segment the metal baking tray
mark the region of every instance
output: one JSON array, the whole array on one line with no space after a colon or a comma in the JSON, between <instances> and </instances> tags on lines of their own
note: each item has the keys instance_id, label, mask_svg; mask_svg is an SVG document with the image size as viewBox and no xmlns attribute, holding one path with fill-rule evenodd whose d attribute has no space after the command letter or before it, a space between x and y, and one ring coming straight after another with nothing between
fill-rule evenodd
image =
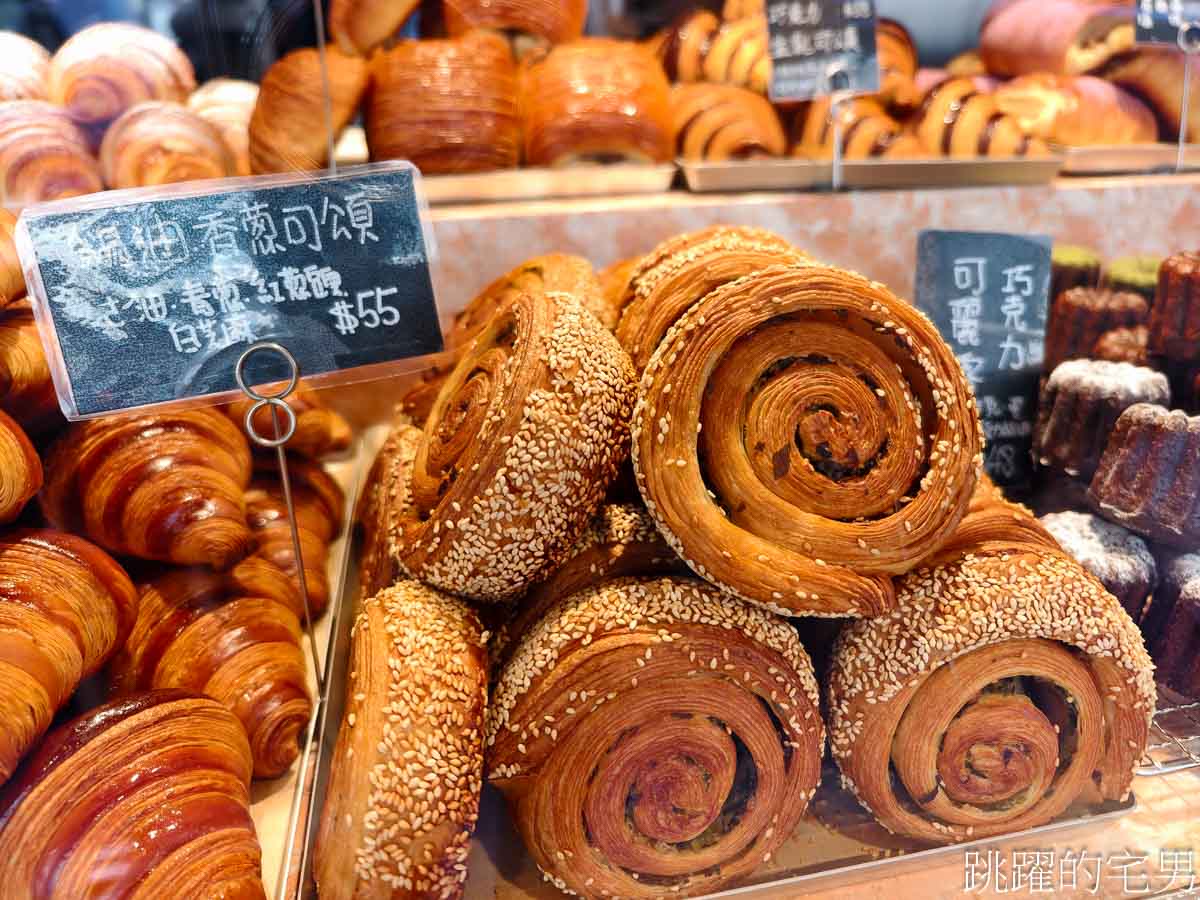
<instances>
[{"instance_id":1,"label":"metal baking tray","mask_svg":"<svg viewBox=\"0 0 1200 900\"><path fill-rule=\"evenodd\" d=\"M1137 771L1138 775L1147 776L1163 775L1200 767L1200 700L1184 697L1159 684L1156 710L1151 725L1150 734L1145 757Z\"/></svg>"},{"instance_id":2,"label":"metal baking tray","mask_svg":"<svg viewBox=\"0 0 1200 900\"><path fill-rule=\"evenodd\" d=\"M1089 176L1140 173L1175 173L1178 160L1178 145L1173 143L1141 144L1058 148L1064 158L1063 175ZM1200 169L1200 144L1191 144L1184 147L1184 169Z\"/></svg>"},{"instance_id":3,"label":"metal baking tray","mask_svg":"<svg viewBox=\"0 0 1200 900\"><path fill-rule=\"evenodd\" d=\"M1056 178L1065 162L1061 155L1042 158L890 160L880 159L844 161L842 168L843 186L851 189L882 188L895 189L1048 184ZM689 190L696 192L735 192L761 190L807 190L830 187L833 180L833 162L798 159L768 159L712 163L679 161Z\"/></svg>"},{"instance_id":4,"label":"metal baking tray","mask_svg":"<svg viewBox=\"0 0 1200 900\"><path fill-rule=\"evenodd\" d=\"M598 164L563 168L523 168L471 174L426 176L422 180L425 195L431 206L472 203L663 193L671 188L676 173L675 164L648 165L636 164Z\"/></svg>"}]
</instances>

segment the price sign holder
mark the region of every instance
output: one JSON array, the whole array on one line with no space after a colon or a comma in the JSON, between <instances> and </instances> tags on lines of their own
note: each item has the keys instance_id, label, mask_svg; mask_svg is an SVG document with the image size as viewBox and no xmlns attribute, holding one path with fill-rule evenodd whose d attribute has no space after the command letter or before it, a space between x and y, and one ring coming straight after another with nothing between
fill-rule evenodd
<instances>
[{"instance_id":1,"label":"price sign holder","mask_svg":"<svg viewBox=\"0 0 1200 900\"><path fill-rule=\"evenodd\" d=\"M840 71L844 80L839 89L851 95L877 92L881 84L876 43L876 16L874 0L767 0L768 48L772 62L772 75L769 93L772 100L778 102L810 100L830 93L829 80L831 72Z\"/></svg>"},{"instance_id":2,"label":"price sign holder","mask_svg":"<svg viewBox=\"0 0 1200 900\"><path fill-rule=\"evenodd\" d=\"M1176 46L1184 53L1184 77L1182 87L1179 134L1177 144L1176 173L1184 170L1188 130L1191 87L1195 58L1200 51L1200 0L1137 0L1135 27L1135 40L1138 45L1157 45Z\"/></svg>"}]
</instances>

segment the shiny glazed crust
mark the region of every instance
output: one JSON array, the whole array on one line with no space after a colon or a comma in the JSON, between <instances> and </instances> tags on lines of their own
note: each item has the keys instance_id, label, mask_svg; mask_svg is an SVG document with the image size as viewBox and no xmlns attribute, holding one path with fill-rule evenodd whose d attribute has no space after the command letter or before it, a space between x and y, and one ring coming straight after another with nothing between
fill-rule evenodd
<instances>
[{"instance_id":1,"label":"shiny glazed crust","mask_svg":"<svg viewBox=\"0 0 1200 900\"><path fill-rule=\"evenodd\" d=\"M331 0L329 7L329 29L331 38L346 55L368 56L377 47L384 43L401 29L420 4L420 0L345 0Z\"/></svg>"}]
</instances>

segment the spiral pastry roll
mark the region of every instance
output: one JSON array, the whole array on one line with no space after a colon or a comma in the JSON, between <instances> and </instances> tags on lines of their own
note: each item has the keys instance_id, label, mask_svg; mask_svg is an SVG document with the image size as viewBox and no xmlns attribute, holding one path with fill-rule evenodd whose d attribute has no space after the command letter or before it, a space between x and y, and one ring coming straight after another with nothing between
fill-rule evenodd
<instances>
[{"instance_id":1,"label":"spiral pastry roll","mask_svg":"<svg viewBox=\"0 0 1200 900\"><path fill-rule=\"evenodd\" d=\"M638 44L591 37L556 46L542 59L526 66L522 72L521 97L526 163L536 166L560 166L583 162L666 162L672 158L674 138L671 110L670 87L658 59Z\"/></svg>"},{"instance_id":2,"label":"spiral pastry roll","mask_svg":"<svg viewBox=\"0 0 1200 900\"><path fill-rule=\"evenodd\" d=\"M296 416L295 430L287 444L287 451L309 458L316 459L348 449L354 436L348 422L325 402L320 393L302 381L286 399ZM240 429L245 427L246 416L255 404L254 400L246 398L234 401L222 409ZM254 414L253 423L256 433L262 436L273 436L282 432L277 432L270 408L262 407ZM279 424L281 430L284 424L280 415Z\"/></svg>"},{"instance_id":3,"label":"spiral pastry roll","mask_svg":"<svg viewBox=\"0 0 1200 900\"><path fill-rule=\"evenodd\" d=\"M768 93L772 72L768 47L766 19L762 14L722 22L708 10L698 10L686 15L667 30L658 43L657 51L669 78L675 82L687 83L701 81L739 86L763 95Z\"/></svg>"},{"instance_id":4,"label":"spiral pastry roll","mask_svg":"<svg viewBox=\"0 0 1200 900\"><path fill-rule=\"evenodd\" d=\"M196 86L192 65L182 50L169 39L148 28L121 22L108 22L86 27L68 39L52 57L48 77L48 99L64 107L75 122L99 135L107 125L131 107L148 100L184 102Z\"/></svg>"},{"instance_id":5,"label":"spiral pastry roll","mask_svg":"<svg viewBox=\"0 0 1200 900\"><path fill-rule=\"evenodd\" d=\"M259 86L252 82L228 78L215 78L206 82L194 91L186 103L189 109L216 127L234 158L236 175L251 175L249 155L249 124L257 101Z\"/></svg>"},{"instance_id":6,"label":"spiral pastry roll","mask_svg":"<svg viewBox=\"0 0 1200 900\"><path fill-rule=\"evenodd\" d=\"M1039 826L1061 814L1095 779L1105 799L1123 798L1144 750L1155 698L1152 666L1138 630L1114 598L1078 564L1025 529L997 520L991 529L977 529L974 543L956 545L897 582L898 610L888 618L850 623L841 633L829 671L830 741L845 782L888 830L924 841L945 844Z\"/></svg>"},{"instance_id":7,"label":"spiral pastry roll","mask_svg":"<svg viewBox=\"0 0 1200 900\"><path fill-rule=\"evenodd\" d=\"M266 900L261 878L261 855L249 809L250 751L239 721L219 703L178 690L144 694L100 706L54 731L0 795L0 876L7 898L61 900L108 898L220 897L232 900Z\"/></svg>"},{"instance_id":8,"label":"spiral pastry roll","mask_svg":"<svg viewBox=\"0 0 1200 900\"><path fill-rule=\"evenodd\" d=\"M151 186L203 179L229 177L236 174L236 162L217 127L179 103L145 102L129 109L110 125L101 144L100 157L102 175L107 186L113 189Z\"/></svg>"},{"instance_id":9,"label":"spiral pastry roll","mask_svg":"<svg viewBox=\"0 0 1200 900\"><path fill-rule=\"evenodd\" d=\"M445 590L482 601L504 601L517 596L556 565L582 533L627 454L629 417L636 388L630 361L615 339L574 297L564 293L518 294L494 316L446 381L428 421L413 469L410 505L402 519L403 532L398 552L400 565L408 575Z\"/></svg>"},{"instance_id":10,"label":"spiral pastry roll","mask_svg":"<svg viewBox=\"0 0 1200 900\"><path fill-rule=\"evenodd\" d=\"M356 114L369 84L368 63L360 57L348 55L329 44L324 50L328 76L328 109L320 54L316 48L304 48L290 52L272 65L263 77L249 127L249 154L251 171L256 174L318 169L328 165L331 147Z\"/></svg>"},{"instance_id":11,"label":"spiral pastry roll","mask_svg":"<svg viewBox=\"0 0 1200 900\"><path fill-rule=\"evenodd\" d=\"M586 896L654 897L708 893L752 871L774 853L797 825L817 784L824 741L813 668L792 627L766 611L728 598L694 578L620 579L560 602L522 638L494 690L487 731L489 781L505 793L516 823L535 861L556 887Z\"/></svg>"},{"instance_id":12,"label":"spiral pastry roll","mask_svg":"<svg viewBox=\"0 0 1200 900\"><path fill-rule=\"evenodd\" d=\"M697 83L676 85L671 91L678 155L686 160L719 161L748 158L782 156L786 150L787 140L774 108L763 96L738 87Z\"/></svg>"},{"instance_id":13,"label":"spiral pastry roll","mask_svg":"<svg viewBox=\"0 0 1200 900\"><path fill-rule=\"evenodd\" d=\"M0 103L0 202L7 206L21 206L96 192L104 189L99 166L91 151L88 137L64 109L44 101L25 100Z\"/></svg>"},{"instance_id":14,"label":"spiral pastry roll","mask_svg":"<svg viewBox=\"0 0 1200 900\"><path fill-rule=\"evenodd\" d=\"M0 312L0 409L9 415L28 433L41 432L61 418L52 379L32 311L27 302L20 302Z\"/></svg>"},{"instance_id":15,"label":"spiral pastry roll","mask_svg":"<svg viewBox=\"0 0 1200 900\"><path fill-rule=\"evenodd\" d=\"M368 474L358 514L358 521L362 530L362 547L359 563L359 578L362 597L374 595L397 580L397 571L392 546L399 540L398 527L408 503L412 469L423 435L421 429L404 420L396 422L376 457Z\"/></svg>"},{"instance_id":16,"label":"spiral pastry roll","mask_svg":"<svg viewBox=\"0 0 1200 900\"><path fill-rule=\"evenodd\" d=\"M952 353L927 318L881 285L837 269L811 264L768 268L711 292L680 318L656 350L643 375L633 422L633 460L639 489L664 536L695 572L735 596L791 613L872 616L888 611L894 602L889 576L906 572L946 540L966 511L981 463L982 438L973 394Z\"/></svg>"},{"instance_id":17,"label":"spiral pastry roll","mask_svg":"<svg viewBox=\"0 0 1200 900\"><path fill-rule=\"evenodd\" d=\"M880 158L911 159L929 156L915 136L905 132L903 125L888 114L875 97L860 96L841 103L834 109L829 98L818 98L809 104L806 112L799 114L795 121L796 142L793 149L793 156L817 159L832 159L838 142L839 125L842 158L854 160Z\"/></svg>"},{"instance_id":18,"label":"spiral pastry roll","mask_svg":"<svg viewBox=\"0 0 1200 900\"><path fill-rule=\"evenodd\" d=\"M12 530L0 538L0 681L5 687L0 693L0 785L11 776L19 760L45 732L55 715L83 679L97 671L124 642L133 624L138 597L127 575L107 554L80 538L47 530Z\"/></svg>"},{"instance_id":19,"label":"spiral pastry roll","mask_svg":"<svg viewBox=\"0 0 1200 900\"><path fill-rule=\"evenodd\" d=\"M16 216L8 210L0 208L0 307L6 307L24 297L26 293L26 286L15 244L14 235L16 227Z\"/></svg>"},{"instance_id":20,"label":"spiral pastry roll","mask_svg":"<svg viewBox=\"0 0 1200 900\"><path fill-rule=\"evenodd\" d=\"M116 553L185 565L208 565L223 569L244 557L252 540L245 519L244 491L251 477L251 456L244 436L221 412L209 409L95 419L71 425L46 455L47 484L39 499L45 516L54 527L82 533Z\"/></svg>"},{"instance_id":21,"label":"spiral pastry roll","mask_svg":"<svg viewBox=\"0 0 1200 900\"><path fill-rule=\"evenodd\" d=\"M0 101L23 100L45 100L50 61L50 54L37 42L19 33L11 31L0 31Z\"/></svg>"},{"instance_id":22,"label":"spiral pastry roll","mask_svg":"<svg viewBox=\"0 0 1200 900\"><path fill-rule=\"evenodd\" d=\"M461 897L467 874L466 861L477 817L483 770L483 740L487 694L487 635L475 614L463 602L408 580L387 589L365 602L353 629L345 711L334 752L330 780L317 843L315 873L320 896L329 900L375 897Z\"/></svg>"},{"instance_id":23,"label":"spiral pastry roll","mask_svg":"<svg viewBox=\"0 0 1200 900\"><path fill-rule=\"evenodd\" d=\"M919 111L914 115L912 126L921 143L929 153L954 158L1031 156L1045 156L1049 152L1044 142L1025 133L1017 120L1001 111L994 96L980 91L971 78L951 78L939 83L928 92Z\"/></svg>"},{"instance_id":24,"label":"spiral pastry roll","mask_svg":"<svg viewBox=\"0 0 1200 900\"><path fill-rule=\"evenodd\" d=\"M331 37L343 53L351 55L369 56L374 49L387 41L400 30L420 5L420 0L331 0L329 8L329 29Z\"/></svg>"},{"instance_id":25,"label":"spiral pastry roll","mask_svg":"<svg viewBox=\"0 0 1200 900\"><path fill-rule=\"evenodd\" d=\"M557 44L578 39L583 34L588 8L587 0L447 0L444 4L444 17L447 30L453 36L462 35L475 28L493 29L513 36L514 49L521 55L544 49L547 44Z\"/></svg>"}]
</instances>

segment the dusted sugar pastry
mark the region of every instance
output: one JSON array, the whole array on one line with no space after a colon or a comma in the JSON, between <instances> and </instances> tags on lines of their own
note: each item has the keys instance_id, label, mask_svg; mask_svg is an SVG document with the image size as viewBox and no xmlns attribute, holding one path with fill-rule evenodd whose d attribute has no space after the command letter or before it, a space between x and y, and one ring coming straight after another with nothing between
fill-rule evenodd
<instances>
[{"instance_id":1,"label":"dusted sugar pastry","mask_svg":"<svg viewBox=\"0 0 1200 900\"><path fill-rule=\"evenodd\" d=\"M638 44L590 37L554 47L544 57L523 67L521 78L521 100L526 164L537 166L561 166L575 163L616 161L654 163L671 160L674 147L674 133L671 112L670 87L658 60Z\"/></svg>"},{"instance_id":2,"label":"dusted sugar pastry","mask_svg":"<svg viewBox=\"0 0 1200 900\"><path fill-rule=\"evenodd\" d=\"M925 157L929 155L918 139L905 131L903 126L889 115L874 97L865 96L853 98L838 105L835 113L828 98L818 98L808 105L807 111L798 115L794 124L795 144L791 155L805 158L832 159L839 139L835 119L841 127L841 148L844 159L894 158L909 159Z\"/></svg>"},{"instance_id":3,"label":"dusted sugar pastry","mask_svg":"<svg viewBox=\"0 0 1200 900\"><path fill-rule=\"evenodd\" d=\"M1139 294L1102 288L1087 288L1081 287L1068 290L1054 297L1051 303L1045 345L1045 367L1048 372L1069 359L1087 357L1098 339L1106 332L1114 328L1135 326L1145 324L1150 314L1149 304Z\"/></svg>"},{"instance_id":4,"label":"dusted sugar pastry","mask_svg":"<svg viewBox=\"0 0 1200 900\"><path fill-rule=\"evenodd\" d=\"M738 159L782 156L787 148L787 139L774 107L761 95L735 86L701 83L674 85L671 95L678 157L686 160L716 162Z\"/></svg>"},{"instance_id":5,"label":"dusted sugar pastry","mask_svg":"<svg viewBox=\"0 0 1200 900\"><path fill-rule=\"evenodd\" d=\"M1129 528L1155 541L1184 549L1200 547L1200 416L1190 417L1183 412L1148 403L1140 403L1128 408L1117 421L1089 488L1089 499L1094 510L1105 518Z\"/></svg>"},{"instance_id":6,"label":"dusted sugar pastry","mask_svg":"<svg viewBox=\"0 0 1200 900\"><path fill-rule=\"evenodd\" d=\"M793 614L880 615L894 606L890 576L909 570L946 540L966 511L981 463L982 437L974 397L954 355L926 317L879 285L855 274L817 264L774 265L708 293L674 324L645 367L633 421L633 459L639 489L663 536L697 574L735 596Z\"/></svg>"},{"instance_id":7,"label":"dusted sugar pastry","mask_svg":"<svg viewBox=\"0 0 1200 900\"><path fill-rule=\"evenodd\" d=\"M1185 74L1185 62L1183 54L1174 47L1141 45L1112 59L1098 74L1133 93L1151 105L1162 124L1162 139L1175 143L1182 125L1181 115ZM1200 141L1200 94L1190 91L1187 137L1189 143Z\"/></svg>"},{"instance_id":8,"label":"dusted sugar pastry","mask_svg":"<svg viewBox=\"0 0 1200 900\"><path fill-rule=\"evenodd\" d=\"M1146 325L1138 325L1131 328L1116 328L1105 332L1094 344L1090 354L1091 358L1115 362L1125 362L1138 366L1146 366L1148 362L1148 346L1149 330Z\"/></svg>"},{"instance_id":9,"label":"dusted sugar pastry","mask_svg":"<svg viewBox=\"0 0 1200 900\"><path fill-rule=\"evenodd\" d=\"M453 36L464 34L476 28L492 29L513 37L515 49L520 53L543 49L549 44L557 44L578 39L583 33L588 7L587 0L445 0L443 12L447 30Z\"/></svg>"},{"instance_id":10,"label":"dusted sugar pastry","mask_svg":"<svg viewBox=\"0 0 1200 900\"><path fill-rule=\"evenodd\" d=\"M1107 81L1089 76L1055 75L1043 72L1019 77L1001 85L994 94L1000 111L1015 118L1025 132L1049 142L1068 146L1113 145L1155 143L1158 135L1158 125L1153 111L1138 98Z\"/></svg>"},{"instance_id":11,"label":"dusted sugar pastry","mask_svg":"<svg viewBox=\"0 0 1200 900\"><path fill-rule=\"evenodd\" d=\"M100 168L90 149L88 137L63 108L44 101L26 100L0 103L0 203L11 208L92 193L103 189Z\"/></svg>"},{"instance_id":12,"label":"dusted sugar pastry","mask_svg":"<svg viewBox=\"0 0 1200 900\"><path fill-rule=\"evenodd\" d=\"M48 530L10 530L0 538L0 583L4 584L0 604L0 699L0 786L12 775L19 760L45 732L57 711L66 703L82 679L96 672L126 640L136 615L137 594L127 575L107 554L78 537Z\"/></svg>"},{"instance_id":13,"label":"dusted sugar pastry","mask_svg":"<svg viewBox=\"0 0 1200 900\"><path fill-rule=\"evenodd\" d=\"M1156 667L1159 680L1170 688L1190 698L1200 699L1200 591L1200 554L1194 552L1165 558L1161 583L1153 598L1144 623L1144 630Z\"/></svg>"},{"instance_id":14,"label":"dusted sugar pastry","mask_svg":"<svg viewBox=\"0 0 1200 900\"><path fill-rule=\"evenodd\" d=\"M47 100L47 83L49 74L50 56L47 50L34 40L14 31L0 31L0 101L23 100Z\"/></svg>"},{"instance_id":15,"label":"dusted sugar pastry","mask_svg":"<svg viewBox=\"0 0 1200 900\"><path fill-rule=\"evenodd\" d=\"M321 899L461 897L467 876L467 858L478 812L484 762L483 745L487 699L487 636L474 613L461 601L413 582L401 582L366 601L353 627L344 714L333 753L330 776L315 852L314 876Z\"/></svg>"},{"instance_id":16,"label":"dusted sugar pastry","mask_svg":"<svg viewBox=\"0 0 1200 900\"><path fill-rule=\"evenodd\" d=\"M1107 4L1085 0L1002 0L993 4L983 22L980 37L980 53L988 71L993 75L1012 76L1041 72L1068 75L1079 75L1094 71L1119 54L1132 49L1134 42L1133 8L1119 3Z\"/></svg>"},{"instance_id":17,"label":"dusted sugar pastry","mask_svg":"<svg viewBox=\"0 0 1200 900\"><path fill-rule=\"evenodd\" d=\"M747 874L769 860L798 824L819 781L824 738L813 668L791 625L764 610L733 600L693 578L622 579L576 594L555 606L523 636L494 689L487 730L487 779L505 794L516 825L537 865L557 888L584 896L659 897L707 894Z\"/></svg>"},{"instance_id":18,"label":"dusted sugar pastry","mask_svg":"<svg viewBox=\"0 0 1200 900\"><path fill-rule=\"evenodd\" d=\"M261 877L261 854L249 808L250 753L244 732L234 715L215 701L180 691L157 691L102 705L55 730L0 794L0 881L7 897L76 900L83 898L223 898L227 900L266 900Z\"/></svg>"},{"instance_id":19,"label":"dusted sugar pastry","mask_svg":"<svg viewBox=\"0 0 1200 900\"><path fill-rule=\"evenodd\" d=\"M402 570L432 586L483 602L502 602L515 598L554 568L582 534L627 455L629 416L635 396L635 376L628 357L611 334L569 293L518 293L498 310L448 377L424 429L425 435L414 463L409 507L404 511L396 553Z\"/></svg>"},{"instance_id":20,"label":"dusted sugar pastry","mask_svg":"<svg viewBox=\"0 0 1200 900\"><path fill-rule=\"evenodd\" d=\"M957 158L1045 156L1049 152L1043 141L1024 133L1016 119L1000 111L993 94L982 92L970 78L953 78L941 82L930 89L913 120L912 127L927 152L940 156Z\"/></svg>"},{"instance_id":21,"label":"dusted sugar pastry","mask_svg":"<svg viewBox=\"0 0 1200 900\"><path fill-rule=\"evenodd\" d=\"M331 0L329 7L329 29L331 38L346 55L370 56L371 52L394 36L420 6L420 0Z\"/></svg>"},{"instance_id":22,"label":"dusted sugar pastry","mask_svg":"<svg viewBox=\"0 0 1200 900\"><path fill-rule=\"evenodd\" d=\"M831 745L845 784L890 832L938 845L1033 828L1054 819L1096 784L1106 800L1125 797L1144 751L1156 695L1152 667L1136 625L1094 578L1066 555L1029 539L1012 514L971 546L958 546L897 581L898 608L891 616L849 623L840 634L830 667L828 689Z\"/></svg>"},{"instance_id":23,"label":"dusted sugar pastry","mask_svg":"<svg viewBox=\"0 0 1200 900\"><path fill-rule=\"evenodd\" d=\"M325 48L329 90L327 107L320 55L316 48L304 48L290 52L273 64L262 78L257 101L249 125L249 152L251 169L256 174L319 169L328 164L331 150L338 136L355 116L369 84L368 63L361 58L344 54L331 44Z\"/></svg>"},{"instance_id":24,"label":"dusted sugar pastry","mask_svg":"<svg viewBox=\"0 0 1200 900\"><path fill-rule=\"evenodd\" d=\"M109 126L100 148L101 171L106 185L112 189L154 186L203 179L230 177L236 174L236 161L217 127L179 103L145 102L129 109Z\"/></svg>"},{"instance_id":25,"label":"dusted sugar pastry","mask_svg":"<svg viewBox=\"0 0 1200 900\"><path fill-rule=\"evenodd\" d=\"M412 469L423 435L422 430L406 421L397 421L379 451L366 480L358 516L363 535L359 569L360 588L363 596L372 596L397 581L397 573L392 544L400 537L397 533L403 511L407 508Z\"/></svg>"},{"instance_id":26,"label":"dusted sugar pastry","mask_svg":"<svg viewBox=\"0 0 1200 900\"><path fill-rule=\"evenodd\" d=\"M765 16L761 14L722 23L713 13L702 9L686 14L659 36L655 49L669 78L674 82L687 83L701 81L742 87L763 95L767 94L771 79L771 63L767 42L767 30Z\"/></svg>"},{"instance_id":27,"label":"dusted sugar pastry","mask_svg":"<svg viewBox=\"0 0 1200 900\"><path fill-rule=\"evenodd\" d=\"M228 78L216 78L206 82L194 91L187 101L188 108L215 126L219 131L227 147L234 156L236 175L251 175L249 155L249 124L258 99L259 85L253 82Z\"/></svg>"},{"instance_id":28,"label":"dusted sugar pastry","mask_svg":"<svg viewBox=\"0 0 1200 900\"><path fill-rule=\"evenodd\" d=\"M1098 579L1110 593L1114 595L1135 622L1140 621L1144 608L1158 581L1156 561L1145 541L1128 530L1086 512L1066 511L1043 516L1040 521L1067 553Z\"/></svg>"},{"instance_id":29,"label":"dusted sugar pastry","mask_svg":"<svg viewBox=\"0 0 1200 900\"><path fill-rule=\"evenodd\" d=\"M460 40L401 41L392 49L376 54L371 63L373 85L365 109L367 139L372 160L409 159L425 174L474 172L515 167L520 159L521 130L517 69L507 43L496 35L474 34Z\"/></svg>"},{"instance_id":30,"label":"dusted sugar pastry","mask_svg":"<svg viewBox=\"0 0 1200 900\"><path fill-rule=\"evenodd\" d=\"M1095 471L1119 416L1128 408L1138 403L1170 403L1169 385L1165 376L1148 368L1095 360L1071 360L1056 367L1040 393L1038 414L1034 429L1033 455L1041 465L1057 468L1073 476L1089 479Z\"/></svg>"},{"instance_id":31,"label":"dusted sugar pastry","mask_svg":"<svg viewBox=\"0 0 1200 900\"><path fill-rule=\"evenodd\" d=\"M1164 357L1174 363L1200 363L1200 253L1186 252L1174 254L1163 261L1159 270L1157 290L1150 318L1148 348L1151 355Z\"/></svg>"},{"instance_id":32,"label":"dusted sugar pastry","mask_svg":"<svg viewBox=\"0 0 1200 900\"><path fill-rule=\"evenodd\" d=\"M1054 244L1051 259L1052 270L1049 297L1051 302L1066 290L1077 287L1095 287L1100 283L1102 260L1094 250L1082 246Z\"/></svg>"},{"instance_id":33,"label":"dusted sugar pastry","mask_svg":"<svg viewBox=\"0 0 1200 900\"><path fill-rule=\"evenodd\" d=\"M1117 291L1137 293L1146 298L1149 303L1154 303L1158 283L1160 266L1163 261L1161 257L1143 255L1139 256L1124 257L1113 260L1106 266L1101 281L1102 286Z\"/></svg>"}]
</instances>

